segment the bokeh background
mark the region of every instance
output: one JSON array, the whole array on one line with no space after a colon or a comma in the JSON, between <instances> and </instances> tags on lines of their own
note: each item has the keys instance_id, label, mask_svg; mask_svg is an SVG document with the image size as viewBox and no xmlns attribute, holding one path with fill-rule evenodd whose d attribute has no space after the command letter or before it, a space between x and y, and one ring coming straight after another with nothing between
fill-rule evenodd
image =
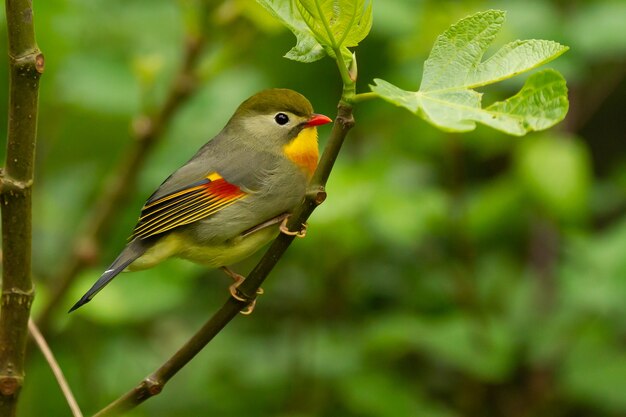
<instances>
[{"instance_id":1,"label":"bokeh background","mask_svg":"<svg viewBox=\"0 0 626 417\"><path fill-rule=\"evenodd\" d=\"M502 1L376 0L372 33L357 49L360 92L377 76L406 89L418 89L422 65L436 36L463 16L491 7L509 11L498 43L530 38L557 40L572 49L549 66L559 69L569 81L571 107L567 120L549 131L517 139L483 127L467 134L442 133L404 110L378 100L357 105L356 122L328 184L329 198L310 220L308 238L296 241L264 286L266 292L251 317L238 317L155 397L132 412L130 416L202 416L551 417L626 416L626 0ZM37 317L48 303L61 267L76 250L72 243L87 227L85 220L133 143L133 119L158 111L181 63L188 34L206 37L193 95L176 110L154 150L148 154L131 196L120 204L101 241L78 248L91 259L46 321L46 335L86 415L94 412L139 382L174 352L227 298L229 279L219 272L175 260L148 271L122 275L88 305L68 316L66 312L122 248L144 201L161 181L221 129L241 100L267 87L292 87L310 98L318 112L334 116L341 82L331 59L305 65L281 58L295 38L251 0L216 1L205 16L198 0L47 0L34 2L37 40L46 57L46 71L42 79L34 209L34 274L37 292L33 313ZM70 414L48 367L36 349L30 349L20 416L61 416ZM486 102L513 94L523 84L524 76L484 89ZM0 55L0 125L6 126L7 58ZM260 254L234 267L245 275ZM6 21L0 14L0 45L6 45ZM330 129L320 128L322 145Z\"/></svg>"}]
</instances>

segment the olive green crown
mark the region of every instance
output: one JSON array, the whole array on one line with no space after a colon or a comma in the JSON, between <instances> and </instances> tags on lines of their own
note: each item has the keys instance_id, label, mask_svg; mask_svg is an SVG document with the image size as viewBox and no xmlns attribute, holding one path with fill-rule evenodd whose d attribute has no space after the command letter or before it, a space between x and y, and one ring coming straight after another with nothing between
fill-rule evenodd
<instances>
[{"instance_id":1,"label":"olive green crown","mask_svg":"<svg viewBox=\"0 0 626 417\"><path fill-rule=\"evenodd\" d=\"M276 88L274 89L269 89L259 92L243 102L236 111L234 116L237 116L250 113L261 114L268 114L276 112L287 111L302 117L308 117L314 112L311 103L304 96L297 92L289 89L284 89Z\"/></svg>"}]
</instances>

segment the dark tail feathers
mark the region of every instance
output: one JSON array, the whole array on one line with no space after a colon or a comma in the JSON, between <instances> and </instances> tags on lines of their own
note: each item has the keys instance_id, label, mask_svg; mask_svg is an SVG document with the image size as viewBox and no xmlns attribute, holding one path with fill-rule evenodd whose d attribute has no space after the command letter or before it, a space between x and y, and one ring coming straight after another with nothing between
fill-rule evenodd
<instances>
[{"instance_id":1,"label":"dark tail feathers","mask_svg":"<svg viewBox=\"0 0 626 417\"><path fill-rule=\"evenodd\" d=\"M128 244L116 259L93 285L69 311L68 313L70 313L88 302L114 278L129 265L143 254L147 250L147 246L137 238Z\"/></svg>"}]
</instances>

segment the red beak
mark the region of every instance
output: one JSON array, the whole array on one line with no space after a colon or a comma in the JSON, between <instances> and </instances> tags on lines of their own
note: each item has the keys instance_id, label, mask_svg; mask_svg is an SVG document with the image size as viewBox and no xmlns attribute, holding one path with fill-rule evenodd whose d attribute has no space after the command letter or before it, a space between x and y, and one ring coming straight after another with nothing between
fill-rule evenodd
<instances>
[{"instance_id":1,"label":"red beak","mask_svg":"<svg viewBox=\"0 0 626 417\"><path fill-rule=\"evenodd\" d=\"M320 114L312 114L308 121L305 124L306 127L313 127L326 124L332 122L332 119L324 115Z\"/></svg>"}]
</instances>

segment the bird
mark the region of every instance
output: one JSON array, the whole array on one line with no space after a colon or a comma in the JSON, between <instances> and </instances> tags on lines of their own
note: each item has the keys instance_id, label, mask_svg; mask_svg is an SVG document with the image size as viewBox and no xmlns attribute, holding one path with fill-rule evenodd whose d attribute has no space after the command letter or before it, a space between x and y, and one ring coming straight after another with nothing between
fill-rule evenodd
<instances>
[{"instance_id":1,"label":"bird","mask_svg":"<svg viewBox=\"0 0 626 417\"><path fill-rule=\"evenodd\" d=\"M237 109L221 131L198 150L193 157L169 176L150 196L142 207L138 221L123 250L92 286L71 308L71 312L86 304L121 272L148 269L171 257L182 258L212 268L221 268L236 281L230 288L231 295L241 301L249 301L248 309L254 308L254 301L246 300L237 295L236 288L244 278L230 270L227 266L249 256L276 237L281 232L290 233L285 226L288 215L303 201L307 186L316 168L319 157L317 127L332 122L329 117L314 112L310 101L298 92L281 87L261 91L244 101Z\"/></svg>"}]
</instances>

